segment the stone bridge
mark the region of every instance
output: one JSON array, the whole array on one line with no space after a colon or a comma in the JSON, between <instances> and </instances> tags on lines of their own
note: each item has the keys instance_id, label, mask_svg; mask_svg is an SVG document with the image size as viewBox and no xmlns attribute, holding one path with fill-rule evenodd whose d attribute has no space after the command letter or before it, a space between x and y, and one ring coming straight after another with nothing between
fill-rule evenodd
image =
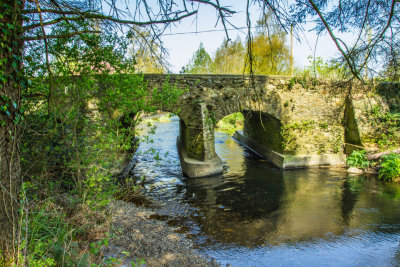
<instances>
[{"instance_id":1,"label":"stone bridge","mask_svg":"<svg viewBox=\"0 0 400 267\"><path fill-rule=\"evenodd\" d=\"M237 112L243 112L245 119L243 131L237 131L234 136L240 142L269 160L282 169L323 166L343 166L345 162L345 151L362 145L360 136L370 130L366 125L361 125L367 112L366 106L372 102L383 106L388 105L382 97L372 97L366 101L364 92L353 90L352 96L348 97L345 90L337 83L308 80L302 78L278 76L254 76L253 80L249 76L237 75L182 75L144 74L144 80L148 82L149 88L162 88L166 82L184 90L176 103L159 107L160 110L176 113L180 118L180 133L176 140L183 173L189 177L200 177L218 174L223 170L222 161L215 152L214 139L214 127L219 120L228 115Z\"/></svg>"}]
</instances>

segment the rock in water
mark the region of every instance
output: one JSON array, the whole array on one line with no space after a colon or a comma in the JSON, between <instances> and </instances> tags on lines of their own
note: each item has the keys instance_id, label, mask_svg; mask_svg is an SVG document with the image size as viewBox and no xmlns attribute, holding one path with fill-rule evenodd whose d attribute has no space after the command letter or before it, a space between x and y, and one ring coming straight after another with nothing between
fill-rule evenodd
<instances>
[{"instance_id":1,"label":"rock in water","mask_svg":"<svg viewBox=\"0 0 400 267\"><path fill-rule=\"evenodd\" d=\"M347 169L348 174L349 173L356 174L362 174L363 172L364 171L360 169L355 167L351 167Z\"/></svg>"}]
</instances>

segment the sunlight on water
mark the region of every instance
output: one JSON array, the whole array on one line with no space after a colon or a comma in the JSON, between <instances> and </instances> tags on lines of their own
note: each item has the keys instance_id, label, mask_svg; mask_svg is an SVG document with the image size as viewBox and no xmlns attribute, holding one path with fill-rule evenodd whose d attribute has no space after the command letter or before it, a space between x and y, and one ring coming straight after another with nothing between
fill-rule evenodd
<instances>
[{"instance_id":1,"label":"sunlight on water","mask_svg":"<svg viewBox=\"0 0 400 267\"><path fill-rule=\"evenodd\" d=\"M225 133L215 133L216 151L224 162L224 174L208 178L188 179L182 176L176 146L176 139L179 129L179 119L175 116L170 123L156 123L157 129L152 142L141 143L137 159L136 174L146 177L146 192L153 200L156 211L180 232L186 233L194 242L198 251L210 255L223 264L228 263L234 266L294 266L298 265L315 266L393 266L400 265L400 185L378 182L375 177L349 176L345 173L326 169L278 170L256 155L241 146Z\"/></svg>"}]
</instances>

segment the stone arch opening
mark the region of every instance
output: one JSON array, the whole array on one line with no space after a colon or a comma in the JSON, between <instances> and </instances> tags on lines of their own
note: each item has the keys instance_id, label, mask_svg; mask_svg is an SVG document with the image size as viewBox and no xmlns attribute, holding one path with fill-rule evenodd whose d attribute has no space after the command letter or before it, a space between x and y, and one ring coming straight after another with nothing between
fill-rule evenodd
<instances>
[{"instance_id":1,"label":"stone arch opening","mask_svg":"<svg viewBox=\"0 0 400 267\"><path fill-rule=\"evenodd\" d=\"M283 132L283 126L281 121L272 115L265 112L244 110L242 112L244 116L244 121L243 130L236 131L233 137L241 143L265 158L278 167L282 168L284 164L284 158L283 154L285 150Z\"/></svg>"},{"instance_id":2,"label":"stone arch opening","mask_svg":"<svg viewBox=\"0 0 400 267\"><path fill-rule=\"evenodd\" d=\"M283 129L281 121L268 113L255 111L244 111L245 118L244 123L243 132L247 137L264 146L279 153L283 153L285 148L283 144L283 139L284 139L282 135Z\"/></svg>"},{"instance_id":3,"label":"stone arch opening","mask_svg":"<svg viewBox=\"0 0 400 267\"><path fill-rule=\"evenodd\" d=\"M227 115L215 123L215 131L223 132L229 134L229 135L233 135L236 130L243 130L244 122L244 116L242 112L235 112L228 115Z\"/></svg>"}]
</instances>

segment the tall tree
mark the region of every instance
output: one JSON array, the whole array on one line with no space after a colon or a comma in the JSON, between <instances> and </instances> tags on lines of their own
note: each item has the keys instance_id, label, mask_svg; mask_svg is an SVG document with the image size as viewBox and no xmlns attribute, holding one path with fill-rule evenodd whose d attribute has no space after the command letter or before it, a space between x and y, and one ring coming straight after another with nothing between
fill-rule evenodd
<instances>
[{"instance_id":1,"label":"tall tree","mask_svg":"<svg viewBox=\"0 0 400 267\"><path fill-rule=\"evenodd\" d=\"M182 72L186 73L190 73L194 74L194 73L198 74L205 73L210 73L212 60L211 61L211 57L205 49L203 43L200 43L199 47L194 53L188 64L183 68Z\"/></svg>"},{"instance_id":2,"label":"tall tree","mask_svg":"<svg viewBox=\"0 0 400 267\"><path fill-rule=\"evenodd\" d=\"M144 73L166 73L168 64L165 60L165 56L166 52L164 50L157 41L150 31L141 28L136 26L131 28L130 33L129 31L128 36L132 41L132 51L131 51L135 58L136 62L137 70Z\"/></svg>"},{"instance_id":3,"label":"tall tree","mask_svg":"<svg viewBox=\"0 0 400 267\"><path fill-rule=\"evenodd\" d=\"M265 74L270 75L287 74L289 71L289 63L290 57L289 50L285 42L286 37L286 33L274 18L271 12L267 12L257 23L258 28L255 36L247 46L251 45L253 70L254 74Z\"/></svg>"},{"instance_id":4,"label":"tall tree","mask_svg":"<svg viewBox=\"0 0 400 267\"><path fill-rule=\"evenodd\" d=\"M18 226L18 195L20 187L19 140L20 136L19 129L19 124L21 100L21 90L26 84L24 81L22 65L23 40L22 17L23 2L19 1L5 0L0 6L0 23L1 27L0 40L0 60L1 64L0 75L0 138L0 252L8 254L0 258L0 265L3 258L6 259L15 252L14 244L17 238L16 234Z\"/></svg>"},{"instance_id":5,"label":"tall tree","mask_svg":"<svg viewBox=\"0 0 400 267\"><path fill-rule=\"evenodd\" d=\"M244 74L244 69L245 49L239 36L235 41L229 42L225 39L219 48L218 48L213 57L212 72L220 74Z\"/></svg>"}]
</instances>

